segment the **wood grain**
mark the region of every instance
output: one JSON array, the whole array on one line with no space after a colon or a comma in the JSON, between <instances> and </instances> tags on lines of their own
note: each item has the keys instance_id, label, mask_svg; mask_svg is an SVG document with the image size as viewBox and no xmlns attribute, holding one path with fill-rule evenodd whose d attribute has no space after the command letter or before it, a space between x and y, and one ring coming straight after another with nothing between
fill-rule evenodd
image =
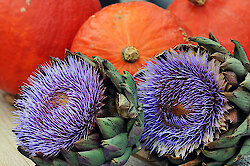
<instances>
[{"instance_id":1,"label":"wood grain","mask_svg":"<svg viewBox=\"0 0 250 166\"><path fill-rule=\"evenodd\" d=\"M0 166L34 166L35 164L30 160L21 155L16 148L17 148L16 140L14 135L12 132L12 130L15 126L14 122L13 124L14 118L13 113L14 107L13 107L6 101L4 96L4 92L0 91Z\"/></svg>"}]
</instances>

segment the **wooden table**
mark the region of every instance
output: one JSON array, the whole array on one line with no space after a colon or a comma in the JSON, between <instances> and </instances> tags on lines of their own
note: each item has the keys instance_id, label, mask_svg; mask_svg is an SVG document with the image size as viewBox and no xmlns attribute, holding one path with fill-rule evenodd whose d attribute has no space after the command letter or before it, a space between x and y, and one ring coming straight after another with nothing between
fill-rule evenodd
<instances>
[{"instance_id":1,"label":"wooden table","mask_svg":"<svg viewBox=\"0 0 250 166\"><path fill-rule=\"evenodd\" d=\"M34 166L35 164L30 160L21 155L16 148L17 148L16 140L14 134L12 133L12 129L16 126L13 123L14 119L12 113L14 109L6 100L4 96L6 95L1 91L0 92L0 166Z\"/></svg>"}]
</instances>

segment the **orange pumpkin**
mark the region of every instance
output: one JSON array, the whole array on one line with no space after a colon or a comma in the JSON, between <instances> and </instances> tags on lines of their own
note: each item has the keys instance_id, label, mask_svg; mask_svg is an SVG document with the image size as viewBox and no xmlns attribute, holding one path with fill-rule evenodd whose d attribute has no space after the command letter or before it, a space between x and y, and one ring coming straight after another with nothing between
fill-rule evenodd
<instances>
[{"instance_id":1,"label":"orange pumpkin","mask_svg":"<svg viewBox=\"0 0 250 166\"><path fill-rule=\"evenodd\" d=\"M101 9L100 2L97 0L43 0L45 1L37 0L1 0L0 5L0 89L4 90L10 93L17 93L20 85L25 81L30 74L37 68L37 64L41 64L49 60L50 56L63 58L65 49L66 48L70 49L72 41L77 31L84 21L95 12Z\"/></svg>"},{"instance_id":2,"label":"orange pumpkin","mask_svg":"<svg viewBox=\"0 0 250 166\"><path fill-rule=\"evenodd\" d=\"M230 51L232 51L235 45L229 40L232 39L239 41L245 50L249 60L250 58L250 9L250 0L174 0L168 8L182 20L192 32L194 36L200 36L207 37L210 31L218 40L225 47Z\"/></svg>"},{"instance_id":3,"label":"orange pumpkin","mask_svg":"<svg viewBox=\"0 0 250 166\"><path fill-rule=\"evenodd\" d=\"M120 72L126 70L133 74L146 62L144 61L163 51L175 46L177 44L186 42L187 32L189 35L189 30L177 20L175 16L168 11L153 4L148 2L135 2L113 4L104 8L88 19L81 27L74 39L72 44L71 51L76 51L81 52L89 57L94 56L100 56L101 58L109 60L116 68Z\"/></svg>"}]
</instances>

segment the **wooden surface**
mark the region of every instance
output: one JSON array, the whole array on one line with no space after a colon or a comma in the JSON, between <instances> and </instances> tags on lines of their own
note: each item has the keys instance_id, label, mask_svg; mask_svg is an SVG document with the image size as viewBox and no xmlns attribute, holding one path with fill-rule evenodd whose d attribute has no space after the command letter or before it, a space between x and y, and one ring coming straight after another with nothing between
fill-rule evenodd
<instances>
[{"instance_id":1,"label":"wooden surface","mask_svg":"<svg viewBox=\"0 0 250 166\"><path fill-rule=\"evenodd\" d=\"M30 160L26 158L19 153L16 148L17 148L16 140L14 134L12 133L12 129L16 126L13 123L14 119L12 113L14 109L6 100L4 96L6 95L1 91L0 92L0 166L34 166L35 164Z\"/></svg>"}]
</instances>

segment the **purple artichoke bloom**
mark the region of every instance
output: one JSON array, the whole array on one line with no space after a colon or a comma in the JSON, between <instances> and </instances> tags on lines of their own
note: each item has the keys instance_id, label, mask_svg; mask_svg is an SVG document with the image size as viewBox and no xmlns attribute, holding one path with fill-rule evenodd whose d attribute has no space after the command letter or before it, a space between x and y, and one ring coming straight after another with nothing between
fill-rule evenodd
<instances>
[{"instance_id":1,"label":"purple artichoke bloom","mask_svg":"<svg viewBox=\"0 0 250 166\"><path fill-rule=\"evenodd\" d=\"M208 54L196 52L192 49L187 50L166 52L149 62L140 70L141 74L139 77L138 90L139 102L143 104L143 108L145 115L145 129L142 138L145 148L157 152L160 156L170 154L175 156L184 158L190 153L216 138L218 133L225 125L225 114L227 111L227 99L221 93L224 89L226 84L219 72L219 63L212 60L208 62Z\"/></svg>"},{"instance_id":2,"label":"purple artichoke bloom","mask_svg":"<svg viewBox=\"0 0 250 166\"><path fill-rule=\"evenodd\" d=\"M18 109L14 112L17 116L16 121L18 125L14 130L19 145L23 147L31 156L35 156L37 152L42 153L44 157L52 157L57 155L61 148L68 150L72 147L73 143L77 141L81 138L88 138L88 133L93 127L96 112L101 109L104 96L104 88L102 80L99 77L97 70L86 62L73 56L69 56L63 61L57 59L53 60L51 65L47 64L43 65L36 75L37 76L32 76L28 79L29 83L22 87L21 98L15 101L15 107Z\"/></svg>"}]
</instances>

